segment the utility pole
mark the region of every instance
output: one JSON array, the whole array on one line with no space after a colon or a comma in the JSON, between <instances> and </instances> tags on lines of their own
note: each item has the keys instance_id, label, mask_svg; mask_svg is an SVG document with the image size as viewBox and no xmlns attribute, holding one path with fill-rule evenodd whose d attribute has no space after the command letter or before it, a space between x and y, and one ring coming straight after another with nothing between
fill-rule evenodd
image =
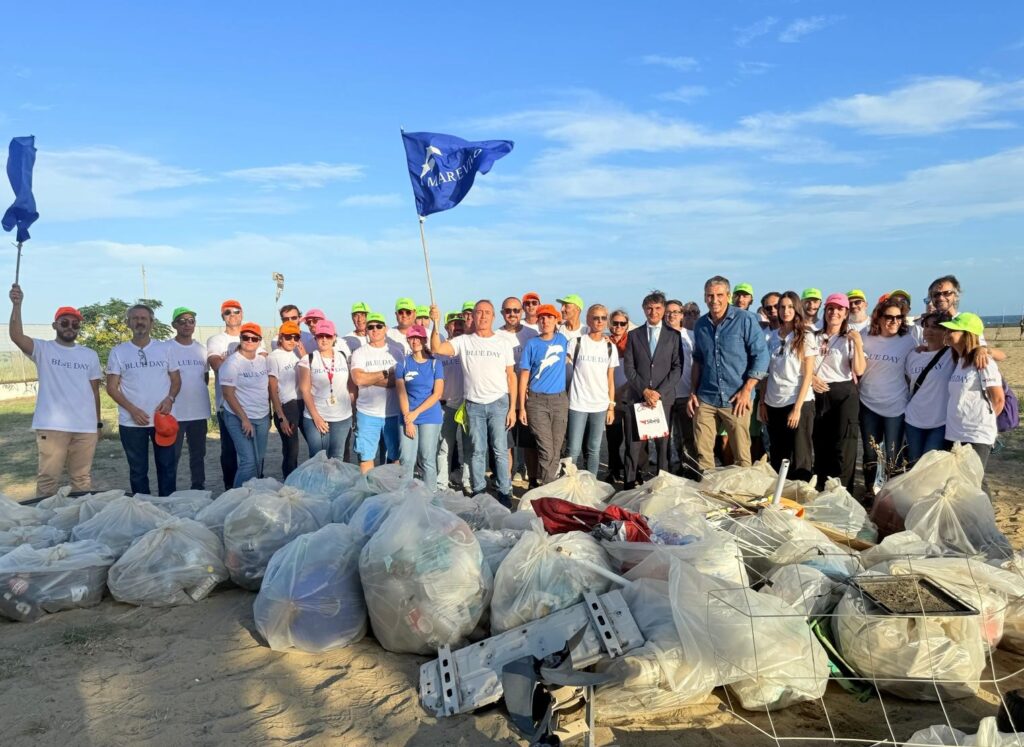
<instances>
[{"instance_id":1,"label":"utility pole","mask_svg":"<svg viewBox=\"0 0 1024 747\"><path fill-rule=\"evenodd\" d=\"M141 271L143 290L143 298L149 299L148 292L146 276L146 272L144 264L141 267Z\"/></svg>"}]
</instances>

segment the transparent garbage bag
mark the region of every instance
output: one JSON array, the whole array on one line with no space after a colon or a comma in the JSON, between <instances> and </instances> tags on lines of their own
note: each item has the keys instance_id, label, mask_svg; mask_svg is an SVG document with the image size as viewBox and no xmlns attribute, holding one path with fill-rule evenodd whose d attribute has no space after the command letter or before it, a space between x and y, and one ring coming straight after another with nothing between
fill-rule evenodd
<instances>
[{"instance_id":1,"label":"transparent garbage bag","mask_svg":"<svg viewBox=\"0 0 1024 747\"><path fill-rule=\"evenodd\" d=\"M352 485L360 476L359 467L335 458L329 458L326 451L321 451L298 466L285 480L285 485L298 488L309 494L324 497L333 500L346 488Z\"/></svg>"},{"instance_id":2,"label":"transparent garbage bag","mask_svg":"<svg viewBox=\"0 0 1024 747\"><path fill-rule=\"evenodd\" d=\"M248 488L254 492L278 492L285 486L282 482L272 477L253 477L243 483L242 487Z\"/></svg>"},{"instance_id":3,"label":"transparent garbage bag","mask_svg":"<svg viewBox=\"0 0 1024 747\"><path fill-rule=\"evenodd\" d=\"M57 494L41 501L39 506L53 511L53 516L46 522L50 526L69 533L76 525L93 516L111 501L124 496L124 490L114 490L74 497L69 496L70 488L64 487L59 490Z\"/></svg>"},{"instance_id":4,"label":"transparent garbage bag","mask_svg":"<svg viewBox=\"0 0 1024 747\"><path fill-rule=\"evenodd\" d=\"M867 516L866 510L844 487L839 478L829 478L826 482L824 490L808 503L804 504L804 519L827 526L849 538L858 537L867 541L873 541L877 536L877 529Z\"/></svg>"},{"instance_id":5,"label":"transparent garbage bag","mask_svg":"<svg viewBox=\"0 0 1024 747\"><path fill-rule=\"evenodd\" d=\"M779 476L764 457L749 467L731 466L714 469L704 474L700 484L702 491L713 493L721 493L739 498L760 497L773 490Z\"/></svg>"},{"instance_id":6,"label":"transparent garbage bag","mask_svg":"<svg viewBox=\"0 0 1024 747\"><path fill-rule=\"evenodd\" d=\"M861 561L864 568L869 569L893 559L934 557L942 554L942 549L924 540L913 531L902 531L886 536L879 544L860 552Z\"/></svg>"},{"instance_id":7,"label":"transparent garbage bag","mask_svg":"<svg viewBox=\"0 0 1024 747\"><path fill-rule=\"evenodd\" d=\"M16 621L34 621L46 614L81 607L89 607L98 604L102 598L106 585L108 570L115 558L107 545L91 540L83 540L39 549L23 544L0 558L0 615Z\"/></svg>"},{"instance_id":8,"label":"transparent garbage bag","mask_svg":"<svg viewBox=\"0 0 1024 747\"><path fill-rule=\"evenodd\" d=\"M501 563L522 536L523 532L514 530L502 530L478 529L473 532L480 545L484 557L491 571L492 575L496 575Z\"/></svg>"},{"instance_id":9,"label":"transparent garbage bag","mask_svg":"<svg viewBox=\"0 0 1024 747\"><path fill-rule=\"evenodd\" d=\"M389 517L395 508L403 505L408 500L415 498L421 500L430 500L431 495L421 483L409 485L393 492L382 493L366 498L354 512L348 523L357 533L360 542L363 546L380 528Z\"/></svg>"},{"instance_id":10,"label":"transparent garbage bag","mask_svg":"<svg viewBox=\"0 0 1024 747\"><path fill-rule=\"evenodd\" d=\"M212 531L223 541L223 529L225 520L228 514L236 508L255 491L247 486L226 490L208 505L200 510L195 516L195 520L203 524ZM261 491L273 494L277 491Z\"/></svg>"},{"instance_id":11,"label":"transparent garbage bag","mask_svg":"<svg viewBox=\"0 0 1024 747\"><path fill-rule=\"evenodd\" d=\"M121 490L111 490L98 493L82 496L80 500L80 507L78 515L78 523L82 523L91 519L115 500L122 498L126 496L125 492Z\"/></svg>"},{"instance_id":12,"label":"transparent garbage bag","mask_svg":"<svg viewBox=\"0 0 1024 747\"><path fill-rule=\"evenodd\" d=\"M694 608L691 599L680 598L678 585L670 588L668 582L644 578L623 589L622 594L646 641L644 645L621 656L599 663L597 669L615 676L617 680L598 688L596 705L602 718L619 718L675 709L703 702L711 693L716 683L717 674L704 624L700 619L699 604ZM682 639L676 626L675 615L685 616Z\"/></svg>"},{"instance_id":13,"label":"transparent garbage bag","mask_svg":"<svg viewBox=\"0 0 1024 747\"><path fill-rule=\"evenodd\" d=\"M144 500L131 496L122 496L112 500L101 510L93 516L74 527L71 532L71 540L76 541L91 539L102 543L111 549L116 557L120 557L135 540L173 517L160 508Z\"/></svg>"},{"instance_id":14,"label":"transparent garbage bag","mask_svg":"<svg viewBox=\"0 0 1024 747\"><path fill-rule=\"evenodd\" d=\"M610 484L598 481L590 471L578 469L570 459L562 459L561 464L563 475L549 483L527 491L519 501L517 512L535 513L531 502L535 498L553 497L562 499L578 505L599 508L605 508L609 499L615 492L615 488Z\"/></svg>"},{"instance_id":15,"label":"transparent garbage bag","mask_svg":"<svg viewBox=\"0 0 1024 747\"><path fill-rule=\"evenodd\" d=\"M926 541L941 547L945 553L963 555L985 554L990 559L1004 560L1012 556L1013 552L1008 540L997 528L993 509L989 497L978 489L965 488L958 477L951 477L939 488L926 497L915 502L905 516L906 529L913 531Z\"/></svg>"},{"instance_id":16,"label":"transparent garbage bag","mask_svg":"<svg viewBox=\"0 0 1024 747\"><path fill-rule=\"evenodd\" d=\"M930 701L968 697L978 692L980 678L986 662L984 642L978 616L891 616L866 611L866 603L858 589L850 587L835 608L832 625L838 650L848 664L882 690L906 699ZM878 575L869 571L864 575Z\"/></svg>"},{"instance_id":17,"label":"transparent garbage bag","mask_svg":"<svg viewBox=\"0 0 1024 747\"><path fill-rule=\"evenodd\" d=\"M405 476L403 465L397 464L385 464L372 468L365 476L370 487L377 493L394 492L407 487L412 482L421 482Z\"/></svg>"},{"instance_id":18,"label":"transparent garbage bag","mask_svg":"<svg viewBox=\"0 0 1024 747\"><path fill-rule=\"evenodd\" d=\"M702 494L700 485L684 478L678 477L666 472L662 472L638 488L617 493L610 499L609 503L646 516L653 516L680 505L692 506L701 511L721 508L723 504Z\"/></svg>"},{"instance_id":19,"label":"transparent garbage bag","mask_svg":"<svg viewBox=\"0 0 1024 747\"><path fill-rule=\"evenodd\" d=\"M267 568L263 583L253 605L255 625L272 650L317 653L351 645L363 637L367 629L367 611L359 575L359 557L361 546L355 533L350 527L339 524L328 524L315 532L297 537L274 554Z\"/></svg>"},{"instance_id":20,"label":"transparent garbage bag","mask_svg":"<svg viewBox=\"0 0 1024 747\"><path fill-rule=\"evenodd\" d=\"M486 493L482 493L468 497L459 492L444 490L434 494L433 499L435 503L442 506L464 520L473 530L484 529L501 529L504 519L510 515L510 509L502 505L493 497Z\"/></svg>"},{"instance_id":21,"label":"transparent garbage bag","mask_svg":"<svg viewBox=\"0 0 1024 747\"><path fill-rule=\"evenodd\" d=\"M765 593L779 598L794 610L808 618L826 615L832 612L842 594L843 587L818 569L803 565L785 565L771 571L761 591Z\"/></svg>"},{"instance_id":22,"label":"transparent garbage bag","mask_svg":"<svg viewBox=\"0 0 1024 747\"><path fill-rule=\"evenodd\" d=\"M455 647L464 643L477 626L486 610L492 587L492 577L477 540L466 523L450 512L421 497L411 497L403 503L402 510L393 512L362 549L358 567L374 635L386 650L398 653L432 654L443 644Z\"/></svg>"},{"instance_id":23,"label":"transparent garbage bag","mask_svg":"<svg viewBox=\"0 0 1024 747\"><path fill-rule=\"evenodd\" d=\"M0 531L5 531L17 526L36 526L47 523L54 515L53 511L43 508L22 504L0 493Z\"/></svg>"},{"instance_id":24,"label":"transparent garbage bag","mask_svg":"<svg viewBox=\"0 0 1024 747\"><path fill-rule=\"evenodd\" d=\"M370 487L365 475L360 475L352 484L343 489L334 499L332 503L332 523L348 523L363 501L378 493L375 489Z\"/></svg>"},{"instance_id":25,"label":"transparent garbage bag","mask_svg":"<svg viewBox=\"0 0 1024 747\"><path fill-rule=\"evenodd\" d=\"M163 607L192 604L205 598L215 586L228 578L228 572L222 560L223 548L221 541L210 529L195 520L175 517L140 537L109 569L108 586L113 597L118 601L139 606Z\"/></svg>"},{"instance_id":26,"label":"transparent garbage bag","mask_svg":"<svg viewBox=\"0 0 1024 747\"><path fill-rule=\"evenodd\" d=\"M914 733L904 745L932 745L944 747L1021 747L1024 743L1024 734L1016 733L1005 733L998 731L997 718L989 716L981 719L976 734L969 735L958 729L954 729L945 724L932 726Z\"/></svg>"},{"instance_id":27,"label":"transparent garbage bag","mask_svg":"<svg viewBox=\"0 0 1024 747\"><path fill-rule=\"evenodd\" d=\"M330 521L330 501L322 497L309 495L294 487L286 486L276 493L254 492L227 515L224 524L225 563L232 581L243 588L255 591L259 589L268 563L275 552L296 537L315 531Z\"/></svg>"},{"instance_id":28,"label":"transparent garbage bag","mask_svg":"<svg viewBox=\"0 0 1024 747\"><path fill-rule=\"evenodd\" d=\"M880 538L906 529L904 518L915 503L928 497L944 487L950 478L956 477L964 493L973 493L981 490L984 470L978 454L968 445L954 444L951 451L936 450L928 452L908 471L892 478L884 483L875 499L871 513L871 520L877 525Z\"/></svg>"},{"instance_id":29,"label":"transparent garbage bag","mask_svg":"<svg viewBox=\"0 0 1024 747\"><path fill-rule=\"evenodd\" d=\"M1017 593L1010 592L1008 596L1008 603L1004 625L1004 634L1000 647L1018 654L1024 654L1024 599ZM1024 584L1024 555L1019 550L1012 559L1003 562L999 567L1011 574L1018 580L1018 584Z\"/></svg>"},{"instance_id":30,"label":"transparent garbage bag","mask_svg":"<svg viewBox=\"0 0 1024 747\"><path fill-rule=\"evenodd\" d=\"M65 542L68 538L68 533L60 529L47 525L39 526L16 526L4 531L0 531L0 556L23 544L28 544L37 549L49 547Z\"/></svg>"},{"instance_id":31,"label":"transparent garbage bag","mask_svg":"<svg viewBox=\"0 0 1024 747\"><path fill-rule=\"evenodd\" d=\"M162 509L173 516L179 518L195 519L198 513L213 502L212 491L202 490L183 490L174 492L168 496L155 496L139 494L135 497L145 500Z\"/></svg>"},{"instance_id":32,"label":"transparent garbage bag","mask_svg":"<svg viewBox=\"0 0 1024 747\"><path fill-rule=\"evenodd\" d=\"M545 532L539 518L533 524L502 562L495 577L494 592L490 607L492 632L499 633L543 617L582 601L584 592L605 593L610 587L610 581L606 577L578 562L582 560L606 570L610 571L609 561L600 544L590 535L575 531L552 536Z\"/></svg>"},{"instance_id":33,"label":"transparent garbage bag","mask_svg":"<svg viewBox=\"0 0 1024 747\"><path fill-rule=\"evenodd\" d=\"M48 497L41 500L36 503L36 507L53 511L59 508L64 508L74 504L79 501L82 496L71 497L71 486L61 486L54 495Z\"/></svg>"}]
</instances>

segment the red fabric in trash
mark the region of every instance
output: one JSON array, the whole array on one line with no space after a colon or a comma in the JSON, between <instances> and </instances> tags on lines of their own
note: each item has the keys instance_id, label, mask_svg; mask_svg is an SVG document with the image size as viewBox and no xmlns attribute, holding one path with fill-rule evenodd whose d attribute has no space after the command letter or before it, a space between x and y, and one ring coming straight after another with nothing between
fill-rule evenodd
<instances>
[{"instance_id":1,"label":"red fabric in trash","mask_svg":"<svg viewBox=\"0 0 1024 747\"><path fill-rule=\"evenodd\" d=\"M627 542L649 542L651 531L644 516L617 506L610 506L605 510L582 506L554 497L532 499L531 503L535 512L542 520L545 530L551 535L574 531L589 532L595 525L619 521L623 522Z\"/></svg>"}]
</instances>

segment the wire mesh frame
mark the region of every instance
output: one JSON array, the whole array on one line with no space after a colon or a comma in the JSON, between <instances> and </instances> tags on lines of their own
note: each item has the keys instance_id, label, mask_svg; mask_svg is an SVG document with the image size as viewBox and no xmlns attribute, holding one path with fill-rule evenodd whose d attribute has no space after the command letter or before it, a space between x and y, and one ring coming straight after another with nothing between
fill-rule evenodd
<instances>
[{"instance_id":1,"label":"wire mesh frame","mask_svg":"<svg viewBox=\"0 0 1024 747\"><path fill-rule=\"evenodd\" d=\"M826 701L828 694L812 699L823 715L827 732L808 735L781 734L771 708L759 709L755 713L763 713L769 723L767 730L746 715L753 712L738 706L728 685L724 689L725 699L724 710L776 744L801 743L865 744L870 745L905 745L926 744L897 738L886 697L886 684L907 683L932 688L945 725L954 730L946 701L953 698L944 694L945 687L970 685L973 693L988 685L1001 704L1005 704L1004 683L1024 675L1024 668L1001 673L992 648L983 637L981 643L986 665L978 678L949 680L940 678L932 668L930 678L878 676L872 659L869 676L846 676L847 681L869 685L877 698L888 735L882 738L849 736L839 733ZM758 649L757 620L777 618L798 618L806 629L809 646L820 645L810 625L806 625L807 617L798 611L784 615L758 615L750 606L752 590L733 587L708 591L708 624L711 628L710 609L714 601L749 619L754 671L748 671L729 659L729 653L714 651L720 682L726 669L744 674L757 683L762 702L768 702L760 674L762 656ZM1002 595L1007 599L1001 608L984 607L976 616L979 635L986 629L986 622L1000 619L1011 607L1019 605L1024 618L1024 595L1010 598L976 578L973 565L983 561L962 557L945 559L962 561L973 582L973 596L982 600ZM876 621L918 618L925 620L950 617L926 612L919 594L920 614L906 615L872 614L865 609L863 617ZM906 563L906 572L928 576L927 570L914 569L914 561L933 560L901 555L889 558ZM828 678L829 672L820 672L812 655L810 663L811 674L806 679L818 683L822 677ZM927 647L925 654L928 661L934 661L931 638L918 636L917 642ZM1024 590L1024 573L1015 563L1008 568L1020 581L1020 588ZM1015 723L1011 709L1006 709L1015 732L1024 731L1024 723ZM735 605L727 598L741 592L745 605ZM1017 733L1010 743L1024 746L1024 733ZM840 616L834 613L815 616L828 621L830 631L832 620ZM863 592L853 585L848 585L860 598L862 606L866 601ZM748 573L760 575L747 566ZM903 703L915 702L907 699L899 699ZM767 671L764 678L770 678L771 672Z\"/></svg>"}]
</instances>

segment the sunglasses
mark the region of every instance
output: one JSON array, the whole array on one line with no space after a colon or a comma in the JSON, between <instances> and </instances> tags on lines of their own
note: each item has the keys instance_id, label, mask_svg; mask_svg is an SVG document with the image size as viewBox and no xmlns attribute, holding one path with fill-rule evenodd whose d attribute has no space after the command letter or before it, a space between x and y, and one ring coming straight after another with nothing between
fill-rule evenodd
<instances>
[{"instance_id":1,"label":"sunglasses","mask_svg":"<svg viewBox=\"0 0 1024 747\"><path fill-rule=\"evenodd\" d=\"M523 309L521 308L503 308L502 311L503 314L517 314L522 313Z\"/></svg>"},{"instance_id":2,"label":"sunglasses","mask_svg":"<svg viewBox=\"0 0 1024 747\"><path fill-rule=\"evenodd\" d=\"M321 318L315 317L311 317L304 320L310 326L316 326L314 325L323 319Z\"/></svg>"},{"instance_id":3,"label":"sunglasses","mask_svg":"<svg viewBox=\"0 0 1024 747\"><path fill-rule=\"evenodd\" d=\"M536 300L529 300L524 302L523 303L524 306L536 306L540 304L540 302Z\"/></svg>"},{"instance_id":4,"label":"sunglasses","mask_svg":"<svg viewBox=\"0 0 1024 747\"><path fill-rule=\"evenodd\" d=\"M372 323L366 325L366 329L371 331L382 330L385 328L385 325L378 323Z\"/></svg>"},{"instance_id":5,"label":"sunglasses","mask_svg":"<svg viewBox=\"0 0 1024 747\"><path fill-rule=\"evenodd\" d=\"M299 316L287 316L281 318L282 322L298 322L299 318Z\"/></svg>"},{"instance_id":6,"label":"sunglasses","mask_svg":"<svg viewBox=\"0 0 1024 747\"><path fill-rule=\"evenodd\" d=\"M297 341L301 340L301 335L295 334L281 334L280 337L282 340L291 341Z\"/></svg>"},{"instance_id":7,"label":"sunglasses","mask_svg":"<svg viewBox=\"0 0 1024 747\"><path fill-rule=\"evenodd\" d=\"M945 290L943 291L937 291L932 293L931 298L937 300L943 298L953 298L956 294L956 290Z\"/></svg>"},{"instance_id":8,"label":"sunglasses","mask_svg":"<svg viewBox=\"0 0 1024 747\"><path fill-rule=\"evenodd\" d=\"M612 327L624 327L628 326L628 322L622 321L612 321L611 324Z\"/></svg>"},{"instance_id":9,"label":"sunglasses","mask_svg":"<svg viewBox=\"0 0 1024 747\"><path fill-rule=\"evenodd\" d=\"M242 311L239 309L227 309L222 312L222 316L228 316L241 315Z\"/></svg>"},{"instance_id":10,"label":"sunglasses","mask_svg":"<svg viewBox=\"0 0 1024 747\"><path fill-rule=\"evenodd\" d=\"M862 299L849 299L851 306L856 305L866 305L866 301Z\"/></svg>"},{"instance_id":11,"label":"sunglasses","mask_svg":"<svg viewBox=\"0 0 1024 747\"><path fill-rule=\"evenodd\" d=\"M334 339L334 335L324 333L320 333L315 335L315 339L319 341L320 340L329 339Z\"/></svg>"},{"instance_id":12,"label":"sunglasses","mask_svg":"<svg viewBox=\"0 0 1024 747\"><path fill-rule=\"evenodd\" d=\"M173 323L183 325L194 325L197 321L193 318L185 317L180 317Z\"/></svg>"},{"instance_id":13,"label":"sunglasses","mask_svg":"<svg viewBox=\"0 0 1024 747\"><path fill-rule=\"evenodd\" d=\"M904 319L906 316L901 314L897 315L883 314L882 317L886 322L898 322Z\"/></svg>"},{"instance_id":14,"label":"sunglasses","mask_svg":"<svg viewBox=\"0 0 1024 747\"><path fill-rule=\"evenodd\" d=\"M396 313L402 315L415 314L414 310L402 309L396 311Z\"/></svg>"},{"instance_id":15,"label":"sunglasses","mask_svg":"<svg viewBox=\"0 0 1024 747\"><path fill-rule=\"evenodd\" d=\"M241 335L239 339L243 342L247 342L251 343L256 342L260 342L262 338L258 336L252 335Z\"/></svg>"},{"instance_id":16,"label":"sunglasses","mask_svg":"<svg viewBox=\"0 0 1024 747\"><path fill-rule=\"evenodd\" d=\"M605 315L601 316L595 315L589 318L592 320L590 321L601 322L607 321L608 317Z\"/></svg>"},{"instance_id":17,"label":"sunglasses","mask_svg":"<svg viewBox=\"0 0 1024 747\"><path fill-rule=\"evenodd\" d=\"M76 329L80 329L81 325L81 322L76 320L75 321L64 319L59 322L58 326L65 329L69 328Z\"/></svg>"}]
</instances>

